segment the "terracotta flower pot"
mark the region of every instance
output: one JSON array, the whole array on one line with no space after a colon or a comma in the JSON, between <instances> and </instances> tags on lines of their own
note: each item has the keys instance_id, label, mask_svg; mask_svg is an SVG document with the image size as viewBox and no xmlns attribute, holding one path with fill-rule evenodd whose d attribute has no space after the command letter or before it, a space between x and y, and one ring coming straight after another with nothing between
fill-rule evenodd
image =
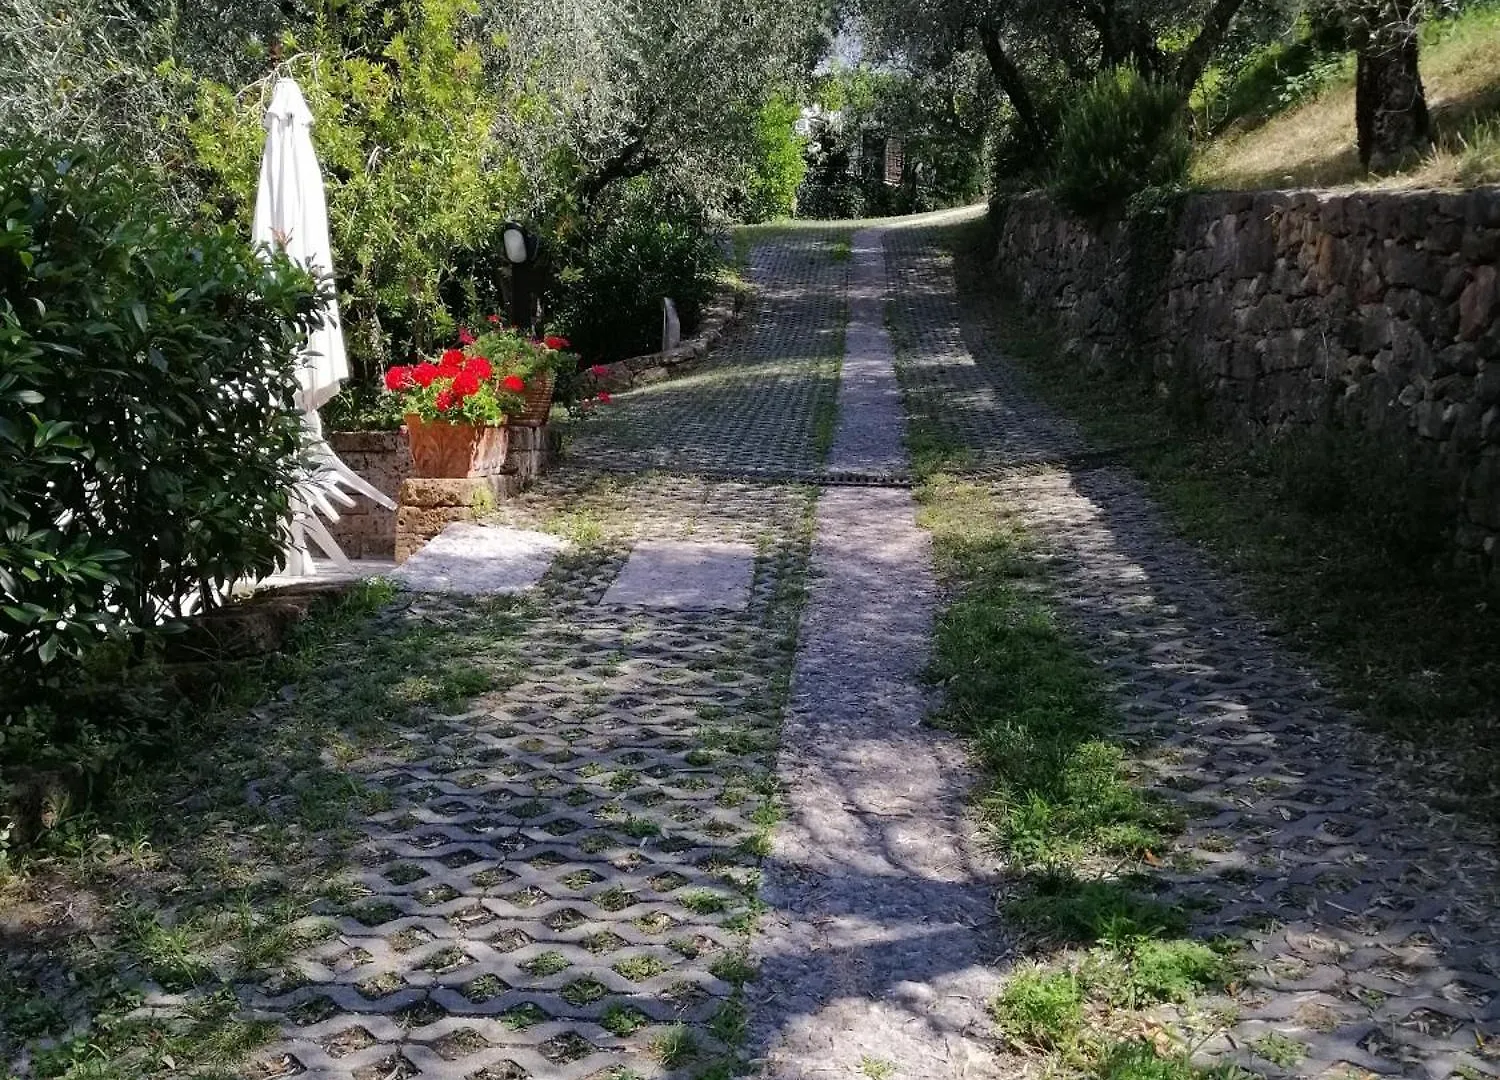
<instances>
[{"instance_id":1,"label":"terracotta flower pot","mask_svg":"<svg viewBox=\"0 0 1500 1080\"><path fill-rule=\"evenodd\" d=\"M555 373L548 371L534 375L528 380L524 394L525 410L512 418L514 422L526 424L542 424L549 420L555 384Z\"/></svg>"},{"instance_id":2,"label":"terracotta flower pot","mask_svg":"<svg viewBox=\"0 0 1500 1080\"><path fill-rule=\"evenodd\" d=\"M505 464L508 446L508 433L505 425L482 425L423 420L419 415L407 414L406 421L415 477L438 479L479 477L493 474L502 470Z\"/></svg>"}]
</instances>

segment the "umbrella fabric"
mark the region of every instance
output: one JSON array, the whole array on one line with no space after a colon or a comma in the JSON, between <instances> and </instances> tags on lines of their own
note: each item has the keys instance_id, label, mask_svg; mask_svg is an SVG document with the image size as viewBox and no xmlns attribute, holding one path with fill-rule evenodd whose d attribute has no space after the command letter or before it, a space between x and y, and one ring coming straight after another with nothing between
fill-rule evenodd
<instances>
[{"instance_id":1,"label":"umbrella fabric","mask_svg":"<svg viewBox=\"0 0 1500 1080\"><path fill-rule=\"evenodd\" d=\"M253 241L281 247L288 256L331 286L333 267L324 185L311 138L312 115L295 80L284 78L277 81L263 122L267 131L252 229ZM337 303L331 302L323 324L310 335L299 374L301 389L296 404L305 413L312 413L334 396L349 373Z\"/></svg>"}]
</instances>

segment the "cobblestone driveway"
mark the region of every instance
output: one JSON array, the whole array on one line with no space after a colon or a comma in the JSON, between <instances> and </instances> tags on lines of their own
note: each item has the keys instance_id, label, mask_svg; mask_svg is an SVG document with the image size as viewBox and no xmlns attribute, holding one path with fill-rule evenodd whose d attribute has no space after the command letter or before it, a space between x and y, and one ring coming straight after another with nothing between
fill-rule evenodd
<instances>
[{"instance_id":1,"label":"cobblestone driveway","mask_svg":"<svg viewBox=\"0 0 1500 1080\"><path fill-rule=\"evenodd\" d=\"M830 235L811 232L771 240L754 250L750 270L762 293L753 318L718 357L690 377L633 393L579 434L570 467L504 513L510 523L550 528L576 541L520 616L521 681L402 731L399 751L346 766L389 796L356 840L357 884L319 942L247 1001L286 1033L255 1074L390 1080L419 1075L484 1080L727 1076L746 1034L761 1053L792 1031L806 1075L856 1075L866 1058L886 1076L939 1076L882 1056L913 1033L881 1039L882 1001L777 1000L782 987L865 986L866 969L822 970L838 956L767 960L782 981L744 992L762 860L780 804L776 760L809 573L816 491L784 480L815 476L831 439L850 272ZM1185 808L1191 824L1157 876L1164 892L1192 902L1201 931L1243 937L1254 963L1234 997L1160 1019L1205 1030L1201 1053L1264 1073L1462 1077L1500 1073L1500 942L1494 850L1392 783L1319 685L1256 624L1194 553L1171 538L1136 483L1116 471L1059 468L1085 449L1076 433L1028 400L984 324L959 305L938 232L896 228L883 238L908 408L948 426L1037 541L1056 602L1107 673L1130 728L1142 777ZM751 603L746 611L697 612L611 607L601 601L641 539L737 542L756 550ZM948 1075L987 1075L982 1001L965 1001L963 1033L940 1029L945 997L920 977L900 991L933 1026L914 1047L961 1046ZM921 815L958 815L950 797L906 807L901 842L955 843L954 824L930 830ZM954 935L981 965L1000 961L1005 933L977 913ZM805 816L780 835L815 866L845 843ZM807 941L826 938L839 898L815 889L788 918L808 922ZM883 538L848 526L849 552L820 532L821 556L834 571ZM1275 1066L1248 1048L1270 1030L1300 1046L1295 1064ZM804 755L780 775L817 766L817 726L798 720ZM865 611L875 627L887 602L874 582L863 608L826 601L825 611ZM893 500L832 500L818 518L838 528L839 515ZM403 617L443 621L448 602L424 599ZM904 745L933 752L900 708ZM881 882L903 904L922 894L910 881ZM926 875L920 851L896 861ZM873 985L897 986L899 972L880 971ZM839 1025L870 1045L840 1044Z\"/></svg>"}]
</instances>

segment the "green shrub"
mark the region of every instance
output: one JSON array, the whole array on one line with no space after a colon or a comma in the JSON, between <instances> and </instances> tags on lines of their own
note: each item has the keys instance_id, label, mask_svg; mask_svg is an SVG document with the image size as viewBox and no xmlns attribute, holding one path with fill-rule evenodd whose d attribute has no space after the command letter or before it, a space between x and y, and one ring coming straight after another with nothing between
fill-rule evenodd
<instances>
[{"instance_id":1,"label":"green shrub","mask_svg":"<svg viewBox=\"0 0 1500 1080\"><path fill-rule=\"evenodd\" d=\"M550 320L571 342L573 351L591 363L612 361L660 349L663 297L671 297L675 302L685 331L693 325L703 304L712 296L722 259L704 216L680 200L664 197L647 180L639 180L622 186L598 211L596 223L565 243L559 259L558 281L550 298Z\"/></svg>"},{"instance_id":2,"label":"green shrub","mask_svg":"<svg viewBox=\"0 0 1500 1080\"><path fill-rule=\"evenodd\" d=\"M0 535L0 664L21 691L59 680L52 665L120 632L151 627L246 576L264 576L279 563L288 495L301 453L301 422L292 410L299 350L321 307L309 278L282 258L263 263L240 235L175 227L153 210L153 192L142 177L119 165L54 147L21 146L0 152Z\"/></svg>"},{"instance_id":3,"label":"green shrub","mask_svg":"<svg viewBox=\"0 0 1500 1080\"><path fill-rule=\"evenodd\" d=\"M497 261L486 256L520 188L519 166L490 133L503 104L493 82L486 78L472 0L313 0L295 33L288 31L286 72L297 78L315 119L313 134L327 188L329 225L354 382L373 388L385 366L434 349L453 337L464 311L454 307L454 293L472 292L474 281L494 273ZM263 114L275 81L268 79L247 89L202 78L187 126L199 170L212 181L216 211L248 226L253 208L264 141Z\"/></svg>"},{"instance_id":4,"label":"green shrub","mask_svg":"<svg viewBox=\"0 0 1500 1080\"><path fill-rule=\"evenodd\" d=\"M1061 203L1081 215L1092 216L1120 211L1134 194L1149 187L1170 187L1183 184L1187 179L1191 150L1183 106L1176 87L1150 81L1130 69L1122 68L1102 73L1065 109L1053 148L1049 187Z\"/></svg>"}]
</instances>

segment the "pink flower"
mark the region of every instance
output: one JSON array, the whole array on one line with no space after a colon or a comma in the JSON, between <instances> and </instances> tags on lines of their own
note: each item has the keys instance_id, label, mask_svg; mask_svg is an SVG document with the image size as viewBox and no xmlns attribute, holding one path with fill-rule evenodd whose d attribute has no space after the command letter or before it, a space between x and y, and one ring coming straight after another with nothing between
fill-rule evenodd
<instances>
[{"instance_id":1,"label":"pink flower","mask_svg":"<svg viewBox=\"0 0 1500 1080\"><path fill-rule=\"evenodd\" d=\"M608 366L601 364L595 364L587 369L589 374L597 378L603 377L609 374L610 370Z\"/></svg>"},{"instance_id":2,"label":"pink flower","mask_svg":"<svg viewBox=\"0 0 1500 1080\"><path fill-rule=\"evenodd\" d=\"M476 339L468 328L461 328L458 335L458 339L461 345L467 346L475 343Z\"/></svg>"},{"instance_id":3,"label":"pink flower","mask_svg":"<svg viewBox=\"0 0 1500 1080\"><path fill-rule=\"evenodd\" d=\"M486 320L492 325L499 326L503 325L501 318L496 314L491 314L486 316Z\"/></svg>"},{"instance_id":4,"label":"pink flower","mask_svg":"<svg viewBox=\"0 0 1500 1080\"><path fill-rule=\"evenodd\" d=\"M597 400L602 404L609 404L612 400L611 395L607 392L600 392L597 396Z\"/></svg>"}]
</instances>

